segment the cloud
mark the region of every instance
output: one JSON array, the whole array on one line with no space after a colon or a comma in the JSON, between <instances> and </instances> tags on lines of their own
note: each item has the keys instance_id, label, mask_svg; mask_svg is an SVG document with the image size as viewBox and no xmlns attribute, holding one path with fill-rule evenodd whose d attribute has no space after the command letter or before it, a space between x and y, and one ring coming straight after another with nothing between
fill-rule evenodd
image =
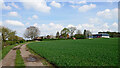
<instances>
[{"instance_id":1,"label":"cloud","mask_svg":"<svg viewBox=\"0 0 120 68\"><path fill-rule=\"evenodd\" d=\"M2 25L2 21L0 21L0 27Z\"/></svg>"},{"instance_id":2,"label":"cloud","mask_svg":"<svg viewBox=\"0 0 120 68\"><path fill-rule=\"evenodd\" d=\"M41 35L45 35L43 36L50 35L56 35L56 32L59 31L59 32L64 28L63 25L59 24L55 24L51 22L52 23L46 24L42 24L34 23L34 26L38 27L40 29Z\"/></svg>"},{"instance_id":3,"label":"cloud","mask_svg":"<svg viewBox=\"0 0 120 68\"><path fill-rule=\"evenodd\" d=\"M69 27L76 27L74 25L70 24L66 27L68 28Z\"/></svg>"},{"instance_id":4,"label":"cloud","mask_svg":"<svg viewBox=\"0 0 120 68\"><path fill-rule=\"evenodd\" d=\"M19 16L17 12L13 11L14 12L9 12L8 15L11 16L15 17Z\"/></svg>"},{"instance_id":5,"label":"cloud","mask_svg":"<svg viewBox=\"0 0 120 68\"><path fill-rule=\"evenodd\" d=\"M32 18L34 19L38 19L38 16L37 15L33 15Z\"/></svg>"},{"instance_id":6,"label":"cloud","mask_svg":"<svg viewBox=\"0 0 120 68\"><path fill-rule=\"evenodd\" d=\"M89 19L90 23L97 24L103 23L103 21L98 18L91 18Z\"/></svg>"},{"instance_id":7,"label":"cloud","mask_svg":"<svg viewBox=\"0 0 120 68\"><path fill-rule=\"evenodd\" d=\"M54 1L53 1L49 4L54 7L61 8L61 4Z\"/></svg>"},{"instance_id":8,"label":"cloud","mask_svg":"<svg viewBox=\"0 0 120 68\"><path fill-rule=\"evenodd\" d=\"M2 6L1 8L5 10L11 10L13 8L10 6L6 6L3 2L2 4L1 2Z\"/></svg>"},{"instance_id":9,"label":"cloud","mask_svg":"<svg viewBox=\"0 0 120 68\"><path fill-rule=\"evenodd\" d=\"M80 6L70 5L70 7L74 8L78 8Z\"/></svg>"},{"instance_id":10,"label":"cloud","mask_svg":"<svg viewBox=\"0 0 120 68\"><path fill-rule=\"evenodd\" d=\"M48 7L45 0L28 0L31 2L24 2L24 0L20 0L23 4L23 6L27 9L32 9L40 12L49 13L51 9L51 7Z\"/></svg>"},{"instance_id":11,"label":"cloud","mask_svg":"<svg viewBox=\"0 0 120 68\"><path fill-rule=\"evenodd\" d=\"M18 6L14 3L12 1L11 6L12 6L18 9L20 9L19 6Z\"/></svg>"},{"instance_id":12,"label":"cloud","mask_svg":"<svg viewBox=\"0 0 120 68\"><path fill-rule=\"evenodd\" d=\"M27 22L26 25L29 25L31 23Z\"/></svg>"},{"instance_id":13,"label":"cloud","mask_svg":"<svg viewBox=\"0 0 120 68\"><path fill-rule=\"evenodd\" d=\"M114 27L118 27L118 23L115 22L111 25Z\"/></svg>"},{"instance_id":14,"label":"cloud","mask_svg":"<svg viewBox=\"0 0 120 68\"><path fill-rule=\"evenodd\" d=\"M114 8L114 9L109 10L111 9L106 9L102 11L97 12L97 16L99 16L103 18L110 19L119 17L118 16L118 8Z\"/></svg>"},{"instance_id":15,"label":"cloud","mask_svg":"<svg viewBox=\"0 0 120 68\"><path fill-rule=\"evenodd\" d=\"M28 20L38 19L38 16L36 15L31 16L33 17L28 17Z\"/></svg>"},{"instance_id":16,"label":"cloud","mask_svg":"<svg viewBox=\"0 0 120 68\"><path fill-rule=\"evenodd\" d=\"M74 1L69 1L69 3L74 4L86 4L86 0L82 0L84 1L76 1L78 2Z\"/></svg>"},{"instance_id":17,"label":"cloud","mask_svg":"<svg viewBox=\"0 0 120 68\"><path fill-rule=\"evenodd\" d=\"M89 5L84 5L78 8L79 12L85 12L94 8L96 8L96 5L95 4L91 4Z\"/></svg>"},{"instance_id":18,"label":"cloud","mask_svg":"<svg viewBox=\"0 0 120 68\"><path fill-rule=\"evenodd\" d=\"M6 20L5 23L10 25L17 26L23 26L25 25L21 22L16 20Z\"/></svg>"}]
</instances>

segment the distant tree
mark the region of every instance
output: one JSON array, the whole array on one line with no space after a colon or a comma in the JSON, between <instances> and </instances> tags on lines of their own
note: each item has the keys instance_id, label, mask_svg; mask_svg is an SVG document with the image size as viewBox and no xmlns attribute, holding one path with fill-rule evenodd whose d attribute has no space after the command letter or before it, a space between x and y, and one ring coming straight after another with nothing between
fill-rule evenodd
<instances>
[{"instance_id":1,"label":"distant tree","mask_svg":"<svg viewBox=\"0 0 120 68\"><path fill-rule=\"evenodd\" d=\"M76 34L73 36L77 39L84 39L86 37L82 34Z\"/></svg>"},{"instance_id":2,"label":"distant tree","mask_svg":"<svg viewBox=\"0 0 120 68\"><path fill-rule=\"evenodd\" d=\"M88 30L84 30L84 34L85 38L89 38L87 37L92 36L92 33Z\"/></svg>"},{"instance_id":3,"label":"distant tree","mask_svg":"<svg viewBox=\"0 0 120 68\"><path fill-rule=\"evenodd\" d=\"M84 30L84 33L83 33L86 39L87 36L86 33L86 30Z\"/></svg>"},{"instance_id":4,"label":"distant tree","mask_svg":"<svg viewBox=\"0 0 120 68\"><path fill-rule=\"evenodd\" d=\"M66 40L67 36L70 32L68 28L63 28L65 29L61 30L61 35L63 38L64 36Z\"/></svg>"},{"instance_id":5,"label":"distant tree","mask_svg":"<svg viewBox=\"0 0 120 68\"><path fill-rule=\"evenodd\" d=\"M50 35L47 35L47 39L50 39Z\"/></svg>"},{"instance_id":6,"label":"distant tree","mask_svg":"<svg viewBox=\"0 0 120 68\"><path fill-rule=\"evenodd\" d=\"M36 37L38 37L40 33L40 32L38 28L34 26L32 26L28 27L25 31L24 36L26 38L30 38L32 40Z\"/></svg>"},{"instance_id":7,"label":"distant tree","mask_svg":"<svg viewBox=\"0 0 120 68\"><path fill-rule=\"evenodd\" d=\"M69 27L68 30L69 28L71 39L73 36L73 34L76 29L76 27Z\"/></svg>"},{"instance_id":8,"label":"distant tree","mask_svg":"<svg viewBox=\"0 0 120 68\"><path fill-rule=\"evenodd\" d=\"M56 38L59 38L59 32L56 33Z\"/></svg>"},{"instance_id":9,"label":"distant tree","mask_svg":"<svg viewBox=\"0 0 120 68\"><path fill-rule=\"evenodd\" d=\"M83 33L79 30L77 30L76 34L81 34Z\"/></svg>"}]
</instances>

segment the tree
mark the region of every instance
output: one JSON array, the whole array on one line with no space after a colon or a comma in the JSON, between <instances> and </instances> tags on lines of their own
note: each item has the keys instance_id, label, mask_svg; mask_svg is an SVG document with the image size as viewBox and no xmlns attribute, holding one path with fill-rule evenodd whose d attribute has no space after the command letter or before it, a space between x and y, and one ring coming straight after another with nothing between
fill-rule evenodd
<instances>
[{"instance_id":1,"label":"tree","mask_svg":"<svg viewBox=\"0 0 120 68\"><path fill-rule=\"evenodd\" d=\"M30 38L32 40L36 37L38 37L40 33L40 32L38 28L34 26L32 26L28 27L25 31L24 36L26 38Z\"/></svg>"},{"instance_id":2,"label":"tree","mask_svg":"<svg viewBox=\"0 0 120 68\"><path fill-rule=\"evenodd\" d=\"M13 31L8 28L4 27L0 27L1 31L0 32L1 33L3 42L4 42L11 36L15 36L15 31Z\"/></svg>"},{"instance_id":3,"label":"tree","mask_svg":"<svg viewBox=\"0 0 120 68\"><path fill-rule=\"evenodd\" d=\"M68 30L69 28L71 39L73 36L73 34L76 29L76 27L69 27Z\"/></svg>"},{"instance_id":4,"label":"tree","mask_svg":"<svg viewBox=\"0 0 120 68\"><path fill-rule=\"evenodd\" d=\"M14 32L9 33L9 37L8 40L11 41L16 41L16 34L15 36L16 32L17 31L12 31Z\"/></svg>"},{"instance_id":5,"label":"tree","mask_svg":"<svg viewBox=\"0 0 120 68\"><path fill-rule=\"evenodd\" d=\"M59 38L59 32L56 33L56 38Z\"/></svg>"},{"instance_id":6,"label":"tree","mask_svg":"<svg viewBox=\"0 0 120 68\"><path fill-rule=\"evenodd\" d=\"M83 33L79 30L77 30L76 34L81 34Z\"/></svg>"},{"instance_id":7,"label":"tree","mask_svg":"<svg viewBox=\"0 0 120 68\"><path fill-rule=\"evenodd\" d=\"M61 36L65 37L66 40L67 36L70 32L68 28L63 28L65 29L61 30Z\"/></svg>"},{"instance_id":8,"label":"tree","mask_svg":"<svg viewBox=\"0 0 120 68\"><path fill-rule=\"evenodd\" d=\"M83 33L86 39L86 30L84 30L84 33Z\"/></svg>"},{"instance_id":9,"label":"tree","mask_svg":"<svg viewBox=\"0 0 120 68\"><path fill-rule=\"evenodd\" d=\"M76 34L73 36L77 39L84 39L86 37L84 35L80 34Z\"/></svg>"},{"instance_id":10,"label":"tree","mask_svg":"<svg viewBox=\"0 0 120 68\"><path fill-rule=\"evenodd\" d=\"M84 30L84 34L85 38L89 38L87 37L92 36L92 33L88 30Z\"/></svg>"}]
</instances>

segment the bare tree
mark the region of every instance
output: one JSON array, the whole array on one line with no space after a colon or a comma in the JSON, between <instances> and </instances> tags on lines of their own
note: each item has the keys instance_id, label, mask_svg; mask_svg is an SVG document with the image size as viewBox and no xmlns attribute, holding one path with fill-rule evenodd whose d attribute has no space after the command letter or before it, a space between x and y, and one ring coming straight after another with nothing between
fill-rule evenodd
<instances>
[{"instance_id":1,"label":"bare tree","mask_svg":"<svg viewBox=\"0 0 120 68\"><path fill-rule=\"evenodd\" d=\"M76 33L78 34L82 34L83 33L79 30L78 29Z\"/></svg>"},{"instance_id":2,"label":"bare tree","mask_svg":"<svg viewBox=\"0 0 120 68\"><path fill-rule=\"evenodd\" d=\"M34 26L31 26L27 28L24 34L25 39L26 38L30 38L32 40L36 37L38 37L40 33L39 29L38 28Z\"/></svg>"},{"instance_id":3,"label":"bare tree","mask_svg":"<svg viewBox=\"0 0 120 68\"><path fill-rule=\"evenodd\" d=\"M73 34L76 29L76 27L70 27L68 28L70 32L70 36L73 37Z\"/></svg>"}]
</instances>

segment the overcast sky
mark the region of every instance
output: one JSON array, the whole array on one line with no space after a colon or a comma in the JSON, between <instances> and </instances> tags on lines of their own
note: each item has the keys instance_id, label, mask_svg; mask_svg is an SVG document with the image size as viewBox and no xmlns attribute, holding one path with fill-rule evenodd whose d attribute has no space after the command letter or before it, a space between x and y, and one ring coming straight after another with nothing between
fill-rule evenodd
<instances>
[{"instance_id":1,"label":"overcast sky","mask_svg":"<svg viewBox=\"0 0 120 68\"><path fill-rule=\"evenodd\" d=\"M80 30L83 32L84 29L89 30L93 33L96 33L100 31L118 31L118 3L116 2L92 2L80 1L76 2L72 1L64 2L58 2L54 1L50 2L46 2L43 0L42 0L38 2L6 2L2 4L2 19L0 22L0 26L1 24L13 30L15 30L17 31L17 35L22 36L26 28L30 26L35 26L39 28L41 32L41 36L46 35L55 35L58 30L59 32L65 27L69 27L73 26L78 27L76 28Z\"/></svg>"}]
</instances>

